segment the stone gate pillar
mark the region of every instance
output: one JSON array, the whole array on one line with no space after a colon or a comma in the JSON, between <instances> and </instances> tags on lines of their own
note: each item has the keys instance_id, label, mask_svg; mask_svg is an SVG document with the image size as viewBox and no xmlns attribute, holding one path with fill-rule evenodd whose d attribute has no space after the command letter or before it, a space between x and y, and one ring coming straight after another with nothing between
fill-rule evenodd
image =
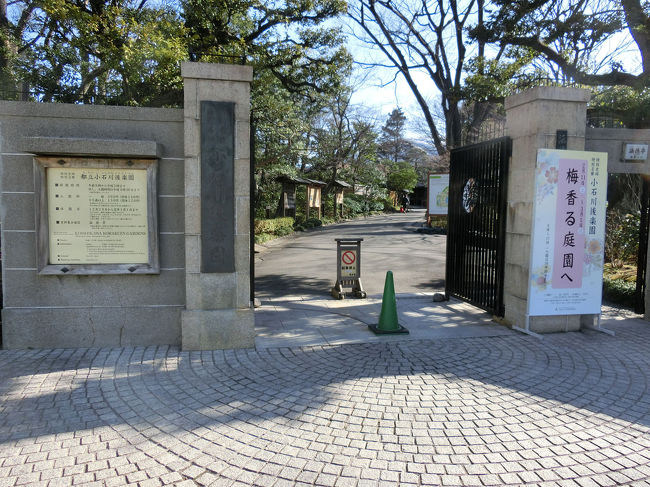
<instances>
[{"instance_id":1,"label":"stone gate pillar","mask_svg":"<svg viewBox=\"0 0 650 487\"><path fill-rule=\"evenodd\" d=\"M250 299L250 143L250 87L253 71L249 66L182 63L182 74L184 81L185 218L185 239L186 307L182 314L182 349L189 350L246 348L254 346L254 317Z\"/></svg>"},{"instance_id":2,"label":"stone gate pillar","mask_svg":"<svg viewBox=\"0 0 650 487\"><path fill-rule=\"evenodd\" d=\"M547 87L537 87L528 91L506 98L506 129L513 142L508 184L508 213L507 217L504 291L505 319L518 328L526 328L526 315L528 307L529 270L533 221L534 187L537 152L539 148L557 148L581 151L585 149L586 109L590 94L588 90L573 88ZM542 333L579 330L581 322L581 315L530 316L529 329L534 332ZM556 145L557 137L564 138L562 133L557 131L566 131L566 147Z\"/></svg>"}]
</instances>

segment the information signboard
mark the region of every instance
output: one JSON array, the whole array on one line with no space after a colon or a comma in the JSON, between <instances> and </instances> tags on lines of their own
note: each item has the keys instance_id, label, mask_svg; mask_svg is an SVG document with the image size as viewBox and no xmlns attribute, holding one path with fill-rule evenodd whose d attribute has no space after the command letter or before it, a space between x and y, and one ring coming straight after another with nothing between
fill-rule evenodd
<instances>
[{"instance_id":1,"label":"information signboard","mask_svg":"<svg viewBox=\"0 0 650 487\"><path fill-rule=\"evenodd\" d=\"M156 191L156 160L144 160L36 157L36 170L39 265L39 274L88 274L159 273L158 254Z\"/></svg>"},{"instance_id":2,"label":"information signboard","mask_svg":"<svg viewBox=\"0 0 650 487\"><path fill-rule=\"evenodd\" d=\"M449 174L429 174L428 181L428 215L447 215L448 211L449 183Z\"/></svg>"},{"instance_id":3,"label":"information signboard","mask_svg":"<svg viewBox=\"0 0 650 487\"><path fill-rule=\"evenodd\" d=\"M321 188L316 186L307 186L309 207L317 208L321 206Z\"/></svg>"},{"instance_id":4,"label":"information signboard","mask_svg":"<svg viewBox=\"0 0 650 487\"><path fill-rule=\"evenodd\" d=\"M147 175L144 169L52 168L46 168L47 184L50 264L96 264L147 263L149 259L147 212Z\"/></svg>"},{"instance_id":5,"label":"information signboard","mask_svg":"<svg viewBox=\"0 0 650 487\"><path fill-rule=\"evenodd\" d=\"M605 223L607 174L607 153L543 149L539 149L537 158L529 282L528 316L546 315L599 314L601 306Z\"/></svg>"}]
</instances>

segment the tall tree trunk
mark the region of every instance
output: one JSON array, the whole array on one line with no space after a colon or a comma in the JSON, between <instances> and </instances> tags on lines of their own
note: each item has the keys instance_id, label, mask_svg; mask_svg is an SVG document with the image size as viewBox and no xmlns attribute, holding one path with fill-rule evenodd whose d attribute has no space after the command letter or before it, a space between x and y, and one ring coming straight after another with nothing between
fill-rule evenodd
<instances>
[{"instance_id":1,"label":"tall tree trunk","mask_svg":"<svg viewBox=\"0 0 650 487\"><path fill-rule=\"evenodd\" d=\"M6 77L10 62L11 45L10 38L9 22L7 16L7 0L0 0L0 75L0 79L4 86L5 77Z\"/></svg>"}]
</instances>

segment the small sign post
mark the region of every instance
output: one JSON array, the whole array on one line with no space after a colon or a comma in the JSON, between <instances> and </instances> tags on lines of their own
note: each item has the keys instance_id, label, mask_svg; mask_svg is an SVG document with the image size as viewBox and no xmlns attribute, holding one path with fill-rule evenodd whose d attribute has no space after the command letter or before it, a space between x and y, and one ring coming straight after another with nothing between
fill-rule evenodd
<instances>
[{"instance_id":1,"label":"small sign post","mask_svg":"<svg viewBox=\"0 0 650 487\"><path fill-rule=\"evenodd\" d=\"M363 289L360 278L360 260L361 254L360 249L362 238L338 238L334 240L337 242L337 280L335 285L331 290L332 296L336 299L344 299L347 293L355 297L360 298L366 298L366 293ZM344 288L351 288L351 291L345 293Z\"/></svg>"}]
</instances>

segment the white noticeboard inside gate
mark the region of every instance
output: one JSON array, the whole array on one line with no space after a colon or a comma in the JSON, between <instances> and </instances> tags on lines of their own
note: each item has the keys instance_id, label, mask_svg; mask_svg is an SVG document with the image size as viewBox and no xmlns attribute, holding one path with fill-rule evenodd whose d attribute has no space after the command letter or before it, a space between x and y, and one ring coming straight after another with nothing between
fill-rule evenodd
<instances>
[{"instance_id":1,"label":"white noticeboard inside gate","mask_svg":"<svg viewBox=\"0 0 650 487\"><path fill-rule=\"evenodd\" d=\"M448 215L449 182L449 174L429 174L428 179L428 215Z\"/></svg>"},{"instance_id":2,"label":"white noticeboard inside gate","mask_svg":"<svg viewBox=\"0 0 650 487\"><path fill-rule=\"evenodd\" d=\"M594 152L538 149L535 179L535 191L528 296L528 316L587 314L600 314L602 293L607 175L607 154Z\"/></svg>"}]
</instances>

